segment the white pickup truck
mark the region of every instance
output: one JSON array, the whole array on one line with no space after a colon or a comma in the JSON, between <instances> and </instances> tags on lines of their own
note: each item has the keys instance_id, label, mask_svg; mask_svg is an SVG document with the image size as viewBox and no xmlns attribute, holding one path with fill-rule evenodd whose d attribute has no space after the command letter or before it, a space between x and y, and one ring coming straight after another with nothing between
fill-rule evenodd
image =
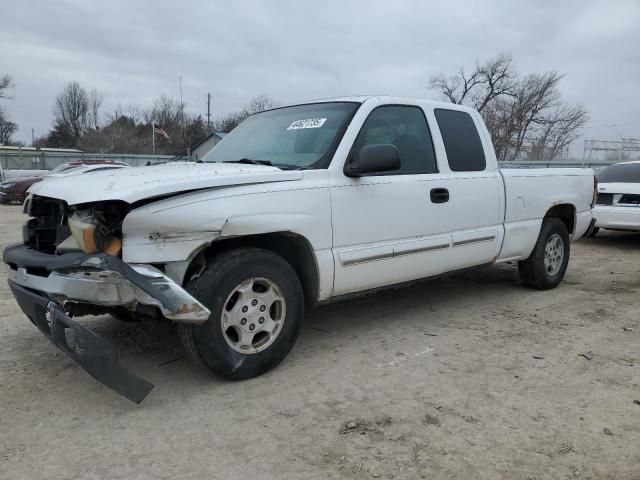
<instances>
[{"instance_id":1,"label":"white pickup truck","mask_svg":"<svg viewBox=\"0 0 640 480\"><path fill-rule=\"evenodd\" d=\"M133 401L140 402L153 386L120 367L113 346L72 319L80 315L106 313L134 317L152 316L177 322L180 336L189 354L218 375L239 380L258 375L277 365L290 351L299 333L305 308L474 266L517 261L524 283L539 290L555 287L565 275L571 244L591 227L594 196L594 173L587 169L499 169L487 129L477 111L461 106L406 98L348 97L273 109L249 117L204 157L204 163L167 165L100 172L78 179L36 183L24 205L30 218L24 228L24 242L7 247L2 258L9 269L9 283L20 306L38 328L96 378Z\"/></svg>"}]
</instances>

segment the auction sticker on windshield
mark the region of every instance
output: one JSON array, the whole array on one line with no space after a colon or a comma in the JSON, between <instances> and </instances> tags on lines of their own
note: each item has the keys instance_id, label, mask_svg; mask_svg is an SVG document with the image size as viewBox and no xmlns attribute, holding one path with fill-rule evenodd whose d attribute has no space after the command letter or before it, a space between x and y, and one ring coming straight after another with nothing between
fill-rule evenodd
<instances>
[{"instance_id":1,"label":"auction sticker on windshield","mask_svg":"<svg viewBox=\"0 0 640 480\"><path fill-rule=\"evenodd\" d=\"M325 122L328 118L312 118L308 119L304 119L293 121L286 130L302 129L311 128L320 128Z\"/></svg>"}]
</instances>

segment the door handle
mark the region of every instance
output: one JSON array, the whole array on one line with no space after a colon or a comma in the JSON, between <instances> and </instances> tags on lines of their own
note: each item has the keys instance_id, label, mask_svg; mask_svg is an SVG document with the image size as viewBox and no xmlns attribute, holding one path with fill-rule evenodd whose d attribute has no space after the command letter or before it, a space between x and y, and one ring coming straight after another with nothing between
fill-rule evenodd
<instances>
[{"instance_id":1,"label":"door handle","mask_svg":"<svg viewBox=\"0 0 640 480\"><path fill-rule=\"evenodd\" d=\"M448 189L444 188L434 188L430 190L430 198L433 203L445 203L449 201L449 193Z\"/></svg>"}]
</instances>

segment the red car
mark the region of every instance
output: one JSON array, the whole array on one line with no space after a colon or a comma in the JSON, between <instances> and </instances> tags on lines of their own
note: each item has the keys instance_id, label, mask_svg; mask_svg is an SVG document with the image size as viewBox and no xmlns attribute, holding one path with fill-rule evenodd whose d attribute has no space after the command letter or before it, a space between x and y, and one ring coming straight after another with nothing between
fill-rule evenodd
<instances>
[{"instance_id":1,"label":"red car","mask_svg":"<svg viewBox=\"0 0 640 480\"><path fill-rule=\"evenodd\" d=\"M22 203L25 200L28 189L34 184L41 181L47 176L55 176L69 174L80 167L87 166L98 166L102 165L112 167L127 167L127 163L111 160L78 160L64 163L56 167L47 173L9 179L0 184L0 203L9 203L13 201Z\"/></svg>"}]
</instances>

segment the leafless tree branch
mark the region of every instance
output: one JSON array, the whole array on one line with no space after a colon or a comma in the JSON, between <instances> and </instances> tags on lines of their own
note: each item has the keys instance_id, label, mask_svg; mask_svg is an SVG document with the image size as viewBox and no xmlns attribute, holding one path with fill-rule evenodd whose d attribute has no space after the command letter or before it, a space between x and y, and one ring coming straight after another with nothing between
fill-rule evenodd
<instances>
[{"instance_id":1,"label":"leafless tree branch","mask_svg":"<svg viewBox=\"0 0 640 480\"><path fill-rule=\"evenodd\" d=\"M7 93L8 90L13 88L14 84L11 76L7 75L3 75L5 76L0 77L0 98L10 98Z\"/></svg>"},{"instance_id":2,"label":"leafless tree branch","mask_svg":"<svg viewBox=\"0 0 640 480\"><path fill-rule=\"evenodd\" d=\"M54 108L54 113L57 122L61 127L69 130L73 136L77 139L81 137L88 125L89 103L89 97L85 89L77 82L71 82L66 85L61 93L57 96Z\"/></svg>"},{"instance_id":3,"label":"leafless tree branch","mask_svg":"<svg viewBox=\"0 0 640 480\"><path fill-rule=\"evenodd\" d=\"M558 86L564 76L555 71L521 77L515 72L510 54L502 54L483 63L477 63L474 72L466 76L462 68L454 77L437 76L430 78L430 87L441 94L443 98L454 103L471 105L480 111L490 132L498 160L516 160L526 153L530 158L541 159L554 158L576 138L578 129L585 123L588 117L587 112L581 107L567 105L562 102Z\"/></svg>"}]
</instances>

